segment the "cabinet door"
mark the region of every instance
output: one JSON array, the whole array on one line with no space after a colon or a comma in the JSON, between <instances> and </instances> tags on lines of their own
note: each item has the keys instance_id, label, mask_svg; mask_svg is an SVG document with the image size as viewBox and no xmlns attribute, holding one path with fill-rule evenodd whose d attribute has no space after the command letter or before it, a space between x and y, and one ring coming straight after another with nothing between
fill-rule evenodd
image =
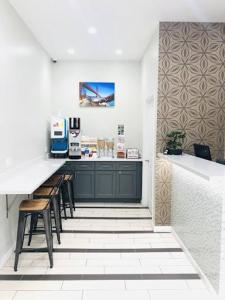
<instances>
[{"instance_id":1,"label":"cabinet door","mask_svg":"<svg viewBox=\"0 0 225 300\"><path fill-rule=\"evenodd\" d=\"M95 176L95 198L103 198L107 199L111 198L111 199L115 197L115 172L113 171L96 171Z\"/></svg>"},{"instance_id":2,"label":"cabinet door","mask_svg":"<svg viewBox=\"0 0 225 300\"><path fill-rule=\"evenodd\" d=\"M116 186L116 197L119 198L126 198L124 199L132 198L136 198L137 190L137 180L136 171L117 171Z\"/></svg>"},{"instance_id":3,"label":"cabinet door","mask_svg":"<svg viewBox=\"0 0 225 300\"><path fill-rule=\"evenodd\" d=\"M94 171L76 171L75 173L74 184L74 188L75 198L81 198L86 199L88 198L93 199L94 197Z\"/></svg>"}]
</instances>

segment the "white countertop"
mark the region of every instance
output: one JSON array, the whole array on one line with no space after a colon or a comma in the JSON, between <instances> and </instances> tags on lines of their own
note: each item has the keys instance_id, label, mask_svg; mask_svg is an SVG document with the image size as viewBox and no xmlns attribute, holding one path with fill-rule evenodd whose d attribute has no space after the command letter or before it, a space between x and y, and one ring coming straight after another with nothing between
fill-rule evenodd
<instances>
[{"instance_id":1,"label":"white countertop","mask_svg":"<svg viewBox=\"0 0 225 300\"><path fill-rule=\"evenodd\" d=\"M43 183L61 167L67 161L74 161L78 162L83 161L119 161L123 162L134 161L143 161L140 159L121 159L105 157L100 158L84 158L77 160L73 160L68 158L64 159L52 159L54 158L46 159L38 159L26 164L16 168L0 174L0 194L22 194L26 195L31 194Z\"/></svg>"},{"instance_id":2,"label":"white countertop","mask_svg":"<svg viewBox=\"0 0 225 300\"><path fill-rule=\"evenodd\" d=\"M49 159L48 160L42 159L38 159L14 169L12 169L0 175L0 194L22 194L26 195L31 194L43 183L61 167L65 162L65 160L59 159L55 160Z\"/></svg>"},{"instance_id":3,"label":"white countertop","mask_svg":"<svg viewBox=\"0 0 225 300\"><path fill-rule=\"evenodd\" d=\"M208 180L213 180L217 179L222 178L224 177L224 181L225 183L225 165L222 165L212 161L210 161L186 154L182 154L184 155L163 155L163 158L167 159L168 161L194 173Z\"/></svg>"},{"instance_id":4,"label":"white countertop","mask_svg":"<svg viewBox=\"0 0 225 300\"><path fill-rule=\"evenodd\" d=\"M142 159L126 159L128 158L123 159L119 158L105 157L95 157L93 158L86 158L76 159L72 159L66 158L65 161L78 161L76 162L83 161L110 161L115 162L113 161L118 162L127 162L131 161L136 162L140 161L141 163ZM56 158L55 160L57 160Z\"/></svg>"}]
</instances>

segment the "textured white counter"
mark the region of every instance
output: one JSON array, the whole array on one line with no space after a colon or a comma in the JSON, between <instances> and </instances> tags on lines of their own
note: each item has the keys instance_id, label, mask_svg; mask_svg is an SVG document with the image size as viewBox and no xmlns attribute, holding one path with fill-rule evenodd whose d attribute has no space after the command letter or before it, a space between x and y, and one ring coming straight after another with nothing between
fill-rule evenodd
<instances>
[{"instance_id":1,"label":"textured white counter","mask_svg":"<svg viewBox=\"0 0 225 300\"><path fill-rule=\"evenodd\" d=\"M207 180L201 176L190 171L183 167L176 164L172 164L171 199L171 224L173 229L185 247L189 252L208 280L217 292L221 292L224 288L225 268L225 242L224 238L225 234L225 184L218 184L218 180ZM213 177L220 178L225 182L224 177Z\"/></svg>"},{"instance_id":2,"label":"textured white counter","mask_svg":"<svg viewBox=\"0 0 225 300\"><path fill-rule=\"evenodd\" d=\"M225 165L222 165L212 161L210 161L186 154L182 154L184 155L164 155L163 157L166 159L170 162L177 165L202 177L208 180L218 180L220 179L225 180Z\"/></svg>"},{"instance_id":3,"label":"textured white counter","mask_svg":"<svg viewBox=\"0 0 225 300\"><path fill-rule=\"evenodd\" d=\"M50 159L46 160L42 159L31 161L31 162L22 166L10 170L0 175L0 194L32 194L35 189L36 189L43 183L61 167L65 162L65 160L57 159L59 160L54 160Z\"/></svg>"}]
</instances>

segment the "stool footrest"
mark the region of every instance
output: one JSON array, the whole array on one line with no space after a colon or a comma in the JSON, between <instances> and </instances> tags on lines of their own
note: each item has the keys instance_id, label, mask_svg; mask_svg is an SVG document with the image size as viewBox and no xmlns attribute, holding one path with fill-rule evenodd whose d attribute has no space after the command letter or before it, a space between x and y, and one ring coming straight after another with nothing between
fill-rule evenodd
<instances>
[{"instance_id":1,"label":"stool footrest","mask_svg":"<svg viewBox=\"0 0 225 300\"><path fill-rule=\"evenodd\" d=\"M21 252L24 253L33 252L34 253L39 252L37 253L41 252L45 252L43 253L47 252L46 253L48 252L48 248L23 248ZM53 250L54 252L54 249Z\"/></svg>"}]
</instances>

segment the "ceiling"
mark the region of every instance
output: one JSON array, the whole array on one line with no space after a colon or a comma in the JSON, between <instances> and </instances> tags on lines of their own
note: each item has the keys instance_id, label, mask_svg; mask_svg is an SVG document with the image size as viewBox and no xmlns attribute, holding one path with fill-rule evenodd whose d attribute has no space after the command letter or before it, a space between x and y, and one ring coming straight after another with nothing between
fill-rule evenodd
<instances>
[{"instance_id":1,"label":"ceiling","mask_svg":"<svg viewBox=\"0 0 225 300\"><path fill-rule=\"evenodd\" d=\"M31 31L46 51L53 59L66 60L140 60L153 35L157 29L157 25L159 21L213 21L224 22L225 18L225 0L8 0L31 30ZM88 33L89 29L93 34Z\"/></svg>"}]
</instances>

